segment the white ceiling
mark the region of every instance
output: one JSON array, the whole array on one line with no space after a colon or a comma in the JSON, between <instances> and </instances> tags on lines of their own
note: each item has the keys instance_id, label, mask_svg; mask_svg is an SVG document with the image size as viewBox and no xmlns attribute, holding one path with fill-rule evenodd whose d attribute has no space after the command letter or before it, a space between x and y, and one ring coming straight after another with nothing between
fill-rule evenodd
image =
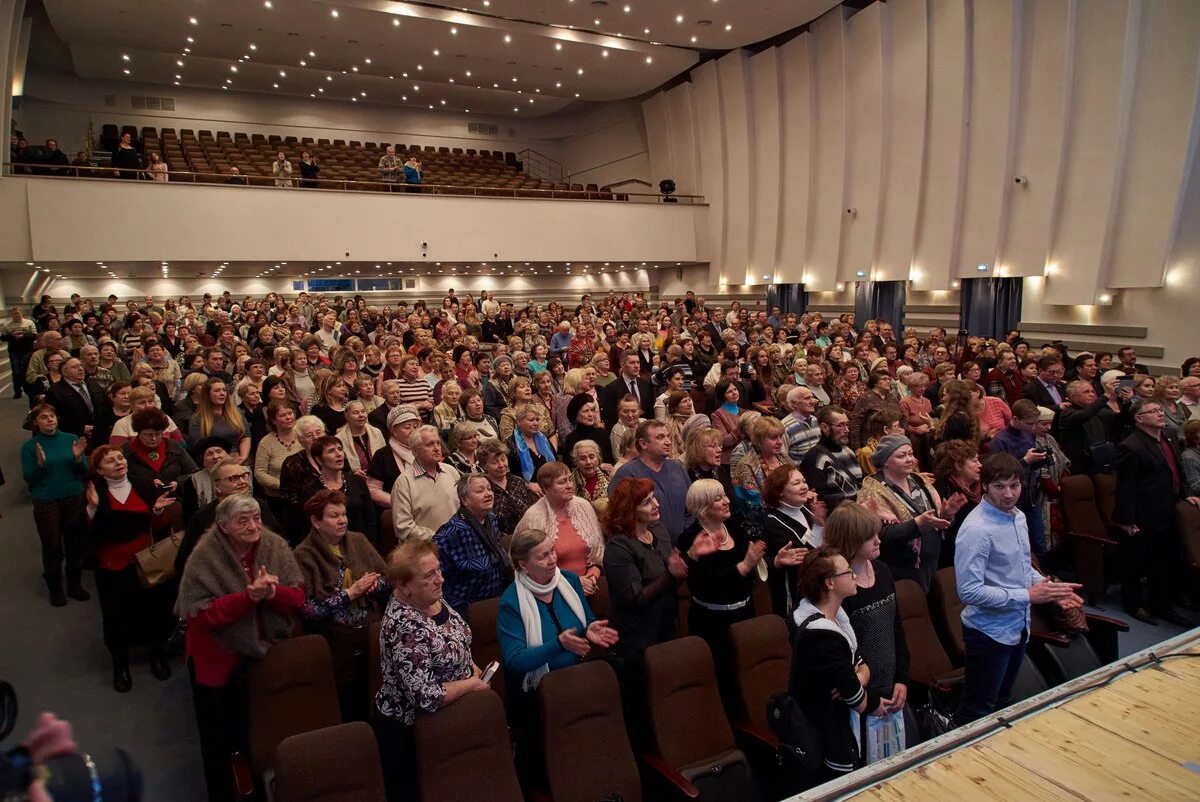
<instances>
[{"instance_id":1,"label":"white ceiling","mask_svg":"<svg viewBox=\"0 0 1200 802\"><path fill-rule=\"evenodd\" d=\"M274 94L510 116L542 116L577 101L607 101L638 96L652 90L698 63L702 51L722 51L765 39L810 21L839 3L833 0L463 0L463 4L394 2L387 0L111 0L42 0L55 32L68 46L77 76L84 78Z\"/></svg>"},{"instance_id":2,"label":"white ceiling","mask_svg":"<svg viewBox=\"0 0 1200 802\"><path fill-rule=\"evenodd\" d=\"M449 275L488 275L501 276L556 275L564 276L619 272L636 268L653 268L687 266L696 263L678 262L472 262L319 262L176 262L70 262L0 263L0 270L37 270L63 279L200 278L274 278L287 279L309 277L338 278Z\"/></svg>"}]
</instances>

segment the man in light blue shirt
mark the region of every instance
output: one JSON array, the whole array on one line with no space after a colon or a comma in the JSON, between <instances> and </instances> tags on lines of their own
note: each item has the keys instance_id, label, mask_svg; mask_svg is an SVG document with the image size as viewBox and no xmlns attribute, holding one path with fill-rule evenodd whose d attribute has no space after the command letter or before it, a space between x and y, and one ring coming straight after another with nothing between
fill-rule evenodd
<instances>
[{"instance_id":1,"label":"man in light blue shirt","mask_svg":"<svg viewBox=\"0 0 1200 802\"><path fill-rule=\"evenodd\" d=\"M1030 604L1053 602L1066 609L1081 607L1084 602L1074 592L1080 585L1047 580L1032 567L1029 534L1024 513L1017 509L1022 493L1022 483L1027 475L1026 468L1012 455L998 452L984 460L980 476L985 497L963 522L956 540L955 565L958 594L964 605L962 616L964 644L964 693L954 720L962 726L1006 706L1025 654L1028 637Z\"/></svg>"}]
</instances>

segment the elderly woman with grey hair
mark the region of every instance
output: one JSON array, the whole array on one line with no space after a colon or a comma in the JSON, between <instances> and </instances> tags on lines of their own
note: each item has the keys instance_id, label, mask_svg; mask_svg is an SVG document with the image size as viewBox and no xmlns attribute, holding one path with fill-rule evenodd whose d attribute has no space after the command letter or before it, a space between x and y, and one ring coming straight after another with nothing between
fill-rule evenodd
<instances>
[{"instance_id":1,"label":"elderly woman with grey hair","mask_svg":"<svg viewBox=\"0 0 1200 802\"><path fill-rule=\"evenodd\" d=\"M246 661L261 659L274 643L293 635L293 624L306 602L300 571L286 540L263 527L259 502L249 495L234 494L224 499L217 505L216 518L188 560L180 584L176 607L177 614L188 620L186 650L209 796L213 799L233 798L229 754L245 750L247 705Z\"/></svg>"},{"instance_id":2,"label":"elderly woman with grey hair","mask_svg":"<svg viewBox=\"0 0 1200 802\"><path fill-rule=\"evenodd\" d=\"M449 453L445 460L458 470L460 474L482 473L483 469L477 456L482 436L476 425L465 421L459 421L450 428L447 445Z\"/></svg>"},{"instance_id":3,"label":"elderly woman with grey hair","mask_svg":"<svg viewBox=\"0 0 1200 802\"><path fill-rule=\"evenodd\" d=\"M432 537L439 550L439 560L444 581L443 598L456 610L465 616L471 602L497 597L513 578L511 559L501 544L501 534L497 518L493 510L495 497L489 479L482 473L463 474L456 487L460 508Z\"/></svg>"},{"instance_id":4,"label":"elderly woman with grey hair","mask_svg":"<svg viewBox=\"0 0 1200 802\"><path fill-rule=\"evenodd\" d=\"M571 473L576 495L591 503L599 515L607 504L609 484L609 473L604 469L612 467L603 465L600 447L596 442L587 439L576 442L572 448L571 455L574 467Z\"/></svg>"}]
</instances>

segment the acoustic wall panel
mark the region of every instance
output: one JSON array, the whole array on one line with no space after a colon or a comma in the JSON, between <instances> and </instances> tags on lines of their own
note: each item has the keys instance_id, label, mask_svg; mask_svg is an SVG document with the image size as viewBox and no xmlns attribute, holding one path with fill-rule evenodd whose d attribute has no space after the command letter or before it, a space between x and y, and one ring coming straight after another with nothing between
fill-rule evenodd
<instances>
[{"instance_id":1,"label":"acoustic wall panel","mask_svg":"<svg viewBox=\"0 0 1200 802\"><path fill-rule=\"evenodd\" d=\"M814 86L816 94L816 119L814 129L815 179L812 197L808 275L824 287L838 280L841 233L845 211L844 199L846 146L844 36L844 7L838 7L813 23L811 28L814 51Z\"/></svg>"},{"instance_id":2,"label":"acoustic wall panel","mask_svg":"<svg viewBox=\"0 0 1200 802\"><path fill-rule=\"evenodd\" d=\"M1000 245L999 238L1008 196L1014 184L1010 176L1012 141L1019 114L1016 91L1018 80L1021 0L990 0L974 4L970 33L972 62L960 252L953 275L970 276L978 264L995 265Z\"/></svg>"},{"instance_id":3,"label":"acoustic wall panel","mask_svg":"<svg viewBox=\"0 0 1200 802\"><path fill-rule=\"evenodd\" d=\"M1197 64L1200 57L1200 6L1193 0L1156 0L1142 3L1137 47L1139 62L1137 66L1124 168L1113 227L1113 242L1104 286L1109 288L1157 286L1161 284L1190 169L1189 158L1197 136Z\"/></svg>"},{"instance_id":4,"label":"acoustic wall panel","mask_svg":"<svg viewBox=\"0 0 1200 802\"><path fill-rule=\"evenodd\" d=\"M1101 293L1101 267L1106 258L1107 232L1111 212L1115 207L1123 134L1121 107L1126 93L1130 91L1136 59L1132 57L1129 24L1136 19L1140 0L1088 0L1077 5L1073 19L1074 58L1068 128L1068 142L1059 190L1059 205L1049 258L1054 270L1048 274L1043 299L1050 304L1093 304Z\"/></svg>"},{"instance_id":5,"label":"acoustic wall panel","mask_svg":"<svg viewBox=\"0 0 1200 802\"><path fill-rule=\"evenodd\" d=\"M741 274L735 274L730 282L726 271L725 252L726 230L725 208L726 204L726 149L721 108L720 85L715 60L701 65L691 73L693 88L694 125L697 132L699 174L701 191L709 204L710 258L710 280L714 283L735 283L741 280Z\"/></svg>"},{"instance_id":6,"label":"acoustic wall panel","mask_svg":"<svg viewBox=\"0 0 1200 802\"><path fill-rule=\"evenodd\" d=\"M674 132L668 117L668 104L667 95L660 93L647 98L642 104L642 108L652 182L673 174L671 137ZM685 189L680 185L679 192L689 195L692 190Z\"/></svg>"},{"instance_id":7,"label":"acoustic wall panel","mask_svg":"<svg viewBox=\"0 0 1200 802\"><path fill-rule=\"evenodd\" d=\"M924 174L928 68L928 0L893 0L881 7L884 54L883 70L886 125L882 205L876 273L891 279L907 276L913 260L917 221Z\"/></svg>"},{"instance_id":8,"label":"acoustic wall panel","mask_svg":"<svg viewBox=\"0 0 1200 802\"><path fill-rule=\"evenodd\" d=\"M738 49L717 60L723 126L725 137L726 188L725 198L726 233L725 238L725 261L730 283L746 284L762 277L749 275L748 270L752 209L751 178L754 172L753 132L750 111L753 100L749 93L749 67L747 51Z\"/></svg>"},{"instance_id":9,"label":"acoustic wall panel","mask_svg":"<svg viewBox=\"0 0 1200 802\"><path fill-rule=\"evenodd\" d=\"M671 156L671 172L653 176L655 181L670 177L675 180L680 194L698 194L698 184L697 151L692 100L692 89L690 83L683 83L665 93L667 102L667 118L670 134Z\"/></svg>"},{"instance_id":10,"label":"acoustic wall panel","mask_svg":"<svg viewBox=\"0 0 1200 802\"><path fill-rule=\"evenodd\" d=\"M845 205L855 211L847 215L842 231L840 280L851 280L859 269L869 271L875 263L879 229L883 167L883 142L885 135L883 104L881 5L877 3L863 9L846 20L847 129ZM905 275L875 277L880 280L907 279Z\"/></svg>"},{"instance_id":11,"label":"acoustic wall panel","mask_svg":"<svg viewBox=\"0 0 1200 802\"><path fill-rule=\"evenodd\" d=\"M957 251L961 220L964 154L966 142L966 100L969 72L968 15L967 6L959 0L930 0L928 122L923 196L913 268L922 278L920 289L945 289L949 287Z\"/></svg>"},{"instance_id":12,"label":"acoustic wall panel","mask_svg":"<svg viewBox=\"0 0 1200 802\"><path fill-rule=\"evenodd\" d=\"M810 243L810 217L813 177L813 130L815 123L815 93L812 86L812 34L805 33L780 46L781 115L783 132L781 147L782 194L777 279L781 283L801 283L824 290L833 289L835 277L831 274L824 277L806 276Z\"/></svg>"},{"instance_id":13,"label":"acoustic wall panel","mask_svg":"<svg viewBox=\"0 0 1200 802\"><path fill-rule=\"evenodd\" d=\"M752 126L754 131L753 172L750 188L751 194L751 236L748 272L751 282L767 280L774 281L779 235L782 151L781 140L780 56L778 48L769 48L752 57L750 62Z\"/></svg>"}]
</instances>

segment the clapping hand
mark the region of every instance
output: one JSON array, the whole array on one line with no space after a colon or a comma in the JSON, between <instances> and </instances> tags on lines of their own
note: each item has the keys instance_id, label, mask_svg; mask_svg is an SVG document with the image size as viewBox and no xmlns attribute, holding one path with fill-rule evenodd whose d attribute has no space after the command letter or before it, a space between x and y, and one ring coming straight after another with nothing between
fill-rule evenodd
<instances>
[{"instance_id":1,"label":"clapping hand","mask_svg":"<svg viewBox=\"0 0 1200 802\"><path fill-rule=\"evenodd\" d=\"M44 467L46 463L46 455L42 446L40 443L35 443L35 452L37 464L40 467ZM75 449L75 445L73 444L72 449L74 454ZM82 452L75 457L81 456Z\"/></svg>"},{"instance_id":2,"label":"clapping hand","mask_svg":"<svg viewBox=\"0 0 1200 802\"><path fill-rule=\"evenodd\" d=\"M564 649L579 657L586 657L590 651L590 646L587 639L578 635L572 629L567 629L560 633L558 638L560 643Z\"/></svg>"},{"instance_id":3,"label":"clapping hand","mask_svg":"<svg viewBox=\"0 0 1200 802\"><path fill-rule=\"evenodd\" d=\"M779 568L792 567L802 565L810 550L792 543L787 543L776 555L774 561L774 567Z\"/></svg>"},{"instance_id":4,"label":"clapping hand","mask_svg":"<svg viewBox=\"0 0 1200 802\"><path fill-rule=\"evenodd\" d=\"M816 498L816 493L810 494L808 506L813 515L814 521L819 525L824 525L828 514L828 505L823 501Z\"/></svg>"},{"instance_id":5,"label":"clapping hand","mask_svg":"<svg viewBox=\"0 0 1200 802\"><path fill-rule=\"evenodd\" d=\"M260 566L253 582L247 586L247 592L254 601L261 601L272 598L274 595L276 586L279 581L278 577L268 572L265 566Z\"/></svg>"},{"instance_id":6,"label":"clapping hand","mask_svg":"<svg viewBox=\"0 0 1200 802\"><path fill-rule=\"evenodd\" d=\"M161 514L168 507L175 502L175 498L167 494L162 495L155 501L152 512L156 515Z\"/></svg>"},{"instance_id":7,"label":"clapping hand","mask_svg":"<svg viewBox=\"0 0 1200 802\"><path fill-rule=\"evenodd\" d=\"M376 586L380 578L379 572L368 572L353 582L350 588L347 589L347 594L351 600L355 600L368 593Z\"/></svg>"},{"instance_id":8,"label":"clapping hand","mask_svg":"<svg viewBox=\"0 0 1200 802\"><path fill-rule=\"evenodd\" d=\"M956 492L948 498L943 500L940 512L942 518L951 519L958 513L967 502L966 496L960 492Z\"/></svg>"},{"instance_id":9,"label":"clapping hand","mask_svg":"<svg viewBox=\"0 0 1200 802\"><path fill-rule=\"evenodd\" d=\"M585 595L590 596L594 595L598 586L598 582L597 578L586 574L578 575Z\"/></svg>"},{"instance_id":10,"label":"clapping hand","mask_svg":"<svg viewBox=\"0 0 1200 802\"><path fill-rule=\"evenodd\" d=\"M687 553L689 558L695 561L705 556L715 553L718 549L718 542L716 536L707 531L701 531L694 539L692 544Z\"/></svg>"},{"instance_id":11,"label":"clapping hand","mask_svg":"<svg viewBox=\"0 0 1200 802\"><path fill-rule=\"evenodd\" d=\"M686 563L681 556L677 549L672 549L667 561L667 568L670 574L677 580L682 580L686 578L688 574L688 569Z\"/></svg>"},{"instance_id":12,"label":"clapping hand","mask_svg":"<svg viewBox=\"0 0 1200 802\"><path fill-rule=\"evenodd\" d=\"M1038 604L1052 602L1056 603L1064 609L1073 609L1083 606L1083 600L1074 592L1083 585L1054 581L1047 578L1029 587L1029 599L1031 603Z\"/></svg>"},{"instance_id":13,"label":"clapping hand","mask_svg":"<svg viewBox=\"0 0 1200 802\"><path fill-rule=\"evenodd\" d=\"M619 633L614 629L608 626L608 619L602 619L591 622L586 631L586 637L588 641L602 648L608 648L616 644L619 639Z\"/></svg>"},{"instance_id":14,"label":"clapping hand","mask_svg":"<svg viewBox=\"0 0 1200 802\"><path fill-rule=\"evenodd\" d=\"M924 512L919 515L914 519L919 528L923 529L930 528L941 530L949 527L951 522L941 517L936 509L932 509Z\"/></svg>"}]
</instances>

